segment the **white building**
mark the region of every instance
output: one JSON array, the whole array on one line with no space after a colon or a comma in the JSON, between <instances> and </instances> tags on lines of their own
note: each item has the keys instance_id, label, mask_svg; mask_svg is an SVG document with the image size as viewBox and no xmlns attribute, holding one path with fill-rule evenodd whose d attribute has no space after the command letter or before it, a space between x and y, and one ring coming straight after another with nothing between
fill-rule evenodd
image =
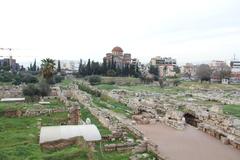
<instances>
[{"instance_id":1,"label":"white building","mask_svg":"<svg viewBox=\"0 0 240 160\"><path fill-rule=\"evenodd\" d=\"M176 59L172 59L171 57L165 57L155 56L157 57L151 58L150 63L150 65L157 67L158 67L159 72L159 76L162 77L172 77L176 76L176 72L174 71L174 67L176 67Z\"/></svg>"},{"instance_id":2,"label":"white building","mask_svg":"<svg viewBox=\"0 0 240 160\"><path fill-rule=\"evenodd\" d=\"M230 62L231 70L231 82L234 83L240 83L240 61L238 60L233 60Z\"/></svg>"}]
</instances>

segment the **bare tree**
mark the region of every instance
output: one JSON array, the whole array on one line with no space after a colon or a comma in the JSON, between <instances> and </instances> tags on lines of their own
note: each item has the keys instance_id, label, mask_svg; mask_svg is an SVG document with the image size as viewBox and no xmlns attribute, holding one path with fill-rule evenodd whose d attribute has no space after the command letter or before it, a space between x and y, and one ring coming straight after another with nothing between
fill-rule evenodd
<instances>
[{"instance_id":1,"label":"bare tree","mask_svg":"<svg viewBox=\"0 0 240 160\"><path fill-rule=\"evenodd\" d=\"M221 79L228 78L229 78L231 74L231 68L226 64L221 64L218 70L217 69L217 73L219 76L221 81L223 80Z\"/></svg>"}]
</instances>

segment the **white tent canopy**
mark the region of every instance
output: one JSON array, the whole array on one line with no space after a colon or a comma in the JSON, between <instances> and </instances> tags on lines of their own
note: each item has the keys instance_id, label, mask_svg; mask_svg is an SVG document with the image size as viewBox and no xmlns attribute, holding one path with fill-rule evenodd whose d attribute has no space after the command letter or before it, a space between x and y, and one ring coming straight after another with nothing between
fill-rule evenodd
<instances>
[{"instance_id":1,"label":"white tent canopy","mask_svg":"<svg viewBox=\"0 0 240 160\"><path fill-rule=\"evenodd\" d=\"M69 139L75 137L81 136L83 137L85 141L97 141L101 140L101 135L97 127L96 126L91 124L92 125L68 125L56 126L52 126L42 127L40 131L40 138L39 142L40 144L42 143L54 141L62 139Z\"/></svg>"}]
</instances>

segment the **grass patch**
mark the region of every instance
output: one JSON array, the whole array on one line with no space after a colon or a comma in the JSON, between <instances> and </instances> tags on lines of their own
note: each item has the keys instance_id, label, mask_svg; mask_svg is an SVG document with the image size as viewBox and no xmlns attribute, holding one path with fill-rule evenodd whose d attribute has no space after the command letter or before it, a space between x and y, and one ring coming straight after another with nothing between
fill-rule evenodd
<instances>
[{"instance_id":1,"label":"grass patch","mask_svg":"<svg viewBox=\"0 0 240 160\"><path fill-rule=\"evenodd\" d=\"M49 116L30 117L12 118L0 117L0 160L83 160L87 159L87 155L88 151L87 149L79 148L79 146L74 145L61 150L49 151L41 151L39 143L39 130L37 127L38 120L41 118L42 125L59 125L62 119L67 119L67 113L56 113ZM121 153L117 152L101 152L100 147L100 142L97 142L96 148L96 152L94 152L94 160L127 160L131 153L129 152L125 152ZM102 126L98 120L93 116L91 114L86 108L81 108L81 115L83 119L87 118L87 117L91 118L92 123L96 125L99 129L102 134L110 134L110 131Z\"/></svg>"},{"instance_id":2,"label":"grass patch","mask_svg":"<svg viewBox=\"0 0 240 160\"><path fill-rule=\"evenodd\" d=\"M103 126L96 117L93 116L87 108L81 107L80 111L81 115L81 117L85 122L86 118L90 118L91 119L91 123L96 125L99 130L101 134L102 135L106 135L111 134L111 131Z\"/></svg>"},{"instance_id":3,"label":"grass patch","mask_svg":"<svg viewBox=\"0 0 240 160\"><path fill-rule=\"evenodd\" d=\"M29 103L19 102L0 102L0 112L3 111L7 110L8 109L25 110L25 109L37 107L37 106L33 105L36 104L38 105L38 103L34 103L30 102ZM57 99L52 99L48 100L45 100L51 103L49 104L45 105L41 105L45 108L63 108L64 106L64 104Z\"/></svg>"},{"instance_id":4,"label":"grass patch","mask_svg":"<svg viewBox=\"0 0 240 160\"><path fill-rule=\"evenodd\" d=\"M224 113L230 115L240 118L240 105L224 105L223 110Z\"/></svg>"},{"instance_id":5,"label":"grass patch","mask_svg":"<svg viewBox=\"0 0 240 160\"><path fill-rule=\"evenodd\" d=\"M184 89L179 87L166 87L162 88L159 86L154 86L146 85L140 84L142 85L130 86L122 86L121 89L123 89L135 92L142 92L157 93L163 93L176 94L176 93L184 91Z\"/></svg>"},{"instance_id":6,"label":"grass patch","mask_svg":"<svg viewBox=\"0 0 240 160\"><path fill-rule=\"evenodd\" d=\"M130 151L128 152L116 152L118 151L112 152L101 152L101 150L100 143L97 143L96 148L97 151L98 149L98 152L95 152L94 159L99 160L129 160L130 155L131 157L131 153ZM103 147L103 144L102 145Z\"/></svg>"},{"instance_id":7,"label":"grass patch","mask_svg":"<svg viewBox=\"0 0 240 160\"><path fill-rule=\"evenodd\" d=\"M0 160L20 160L33 159L31 160L40 159L45 159L44 157L49 155L49 153L41 152L38 140L39 140L39 130L37 127L38 120L41 119L42 125L58 125L60 124L62 120L67 118L67 113L55 113L49 116L29 117L14 118L0 117L0 140L1 138L0 145ZM68 155L69 154L67 150L63 150L64 154Z\"/></svg>"},{"instance_id":8,"label":"grass patch","mask_svg":"<svg viewBox=\"0 0 240 160\"><path fill-rule=\"evenodd\" d=\"M129 117L131 115L132 111L128 106L119 102L115 100L110 97L106 96L101 96L100 98L94 97L93 99L93 103L99 107L104 108L110 109L111 110L117 113L120 113L125 115Z\"/></svg>"},{"instance_id":9,"label":"grass patch","mask_svg":"<svg viewBox=\"0 0 240 160\"><path fill-rule=\"evenodd\" d=\"M110 91L114 89L118 89L120 88L116 85L108 84L99 84L101 85L97 85L95 86L99 89Z\"/></svg>"},{"instance_id":10,"label":"grass patch","mask_svg":"<svg viewBox=\"0 0 240 160\"><path fill-rule=\"evenodd\" d=\"M61 81L60 85L63 86L69 86L72 82L73 81L69 79L65 79Z\"/></svg>"},{"instance_id":11,"label":"grass patch","mask_svg":"<svg viewBox=\"0 0 240 160\"><path fill-rule=\"evenodd\" d=\"M216 83L213 83L209 84L208 82L199 83L201 82L188 82L182 81L182 84L181 82L180 87L187 89L201 88L208 89L217 89L230 90L238 88L240 88L240 85L234 85L230 84L228 85Z\"/></svg>"},{"instance_id":12,"label":"grass patch","mask_svg":"<svg viewBox=\"0 0 240 160\"><path fill-rule=\"evenodd\" d=\"M114 83L118 85L134 85L141 84L141 82L139 78L127 77L108 77L102 76L101 79L101 83L105 84Z\"/></svg>"}]
</instances>

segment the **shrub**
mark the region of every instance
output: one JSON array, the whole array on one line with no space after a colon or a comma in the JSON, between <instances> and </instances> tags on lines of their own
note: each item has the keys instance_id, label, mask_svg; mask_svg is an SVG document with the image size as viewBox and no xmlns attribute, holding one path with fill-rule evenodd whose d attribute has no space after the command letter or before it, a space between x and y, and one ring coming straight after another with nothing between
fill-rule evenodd
<instances>
[{"instance_id":1,"label":"shrub","mask_svg":"<svg viewBox=\"0 0 240 160\"><path fill-rule=\"evenodd\" d=\"M37 77L34 76L30 74L25 74L24 76L23 74L22 82L29 83L37 83L38 81Z\"/></svg>"},{"instance_id":2,"label":"shrub","mask_svg":"<svg viewBox=\"0 0 240 160\"><path fill-rule=\"evenodd\" d=\"M116 72L113 70L108 70L107 72L107 76L112 76L110 77L116 76Z\"/></svg>"},{"instance_id":3,"label":"shrub","mask_svg":"<svg viewBox=\"0 0 240 160\"><path fill-rule=\"evenodd\" d=\"M10 72L4 71L5 72L1 72L0 75L0 81L3 82L11 82L12 80L13 78L14 80L14 74Z\"/></svg>"},{"instance_id":4,"label":"shrub","mask_svg":"<svg viewBox=\"0 0 240 160\"><path fill-rule=\"evenodd\" d=\"M48 83L45 81L41 81L38 85L30 84L29 84L25 87L23 89L23 95L27 97L32 100L34 99L38 99L37 97L41 96L45 96L49 95L50 91L50 87Z\"/></svg>"},{"instance_id":5,"label":"shrub","mask_svg":"<svg viewBox=\"0 0 240 160\"><path fill-rule=\"evenodd\" d=\"M64 78L64 76L59 75L55 75L49 80L49 84L53 84L60 83Z\"/></svg>"},{"instance_id":6,"label":"shrub","mask_svg":"<svg viewBox=\"0 0 240 160\"><path fill-rule=\"evenodd\" d=\"M177 79L178 80L174 80L173 83L174 86L178 86L181 82L181 81Z\"/></svg>"},{"instance_id":7,"label":"shrub","mask_svg":"<svg viewBox=\"0 0 240 160\"><path fill-rule=\"evenodd\" d=\"M99 97L101 96L101 92L97 90L92 89L88 86L82 83L80 83L79 85L78 83L78 88L81 90L86 92L94 96Z\"/></svg>"},{"instance_id":8,"label":"shrub","mask_svg":"<svg viewBox=\"0 0 240 160\"><path fill-rule=\"evenodd\" d=\"M48 80L48 83L54 85L52 84L56 84L55 80L52 76L52 78Z\"/></svg>"},{"instance_id":9,"label":"shrub","mask_svg":"<svg viewBox=\"0 0 240 160\"><path fill-rule=\"evenodd\" d=\"M12 84L15 85L20 85L22 81L21 82L21 78L18 74L13 81Z\"/></svg>"},{"instance_id":10,"label":"shrub","mask_svg":"<svg viewBox=\"0 0 240 160\"><path fill-rule=\"evenodd\" d=\"M110 81L105 84L113 85L117 83L114 81Z\"/></svg>"},{"instance_id":11,"label":"shrub","mask_svg":"<svg viewBox=\"0 0 240 160\"><path fill-rule=\"evenodd\" d=\"M159 76L155 75L154 74L154 78L153 76L154 81L159 81Z\"/></svg>"},{"instance_id":12,"label":"shrub","mask_svg":"<svg viewBox=\"0 0 240 160\"><path fill-rule=\"evenodd\" d=\"M93 85L99 84L101 81L101 77L96 75L92 75L94 76L90 76L89 79L90 84Z\"/></svg>"},{"instance_id":13,"label":"shrub","mask_svg":"<svg viewBox=\"0 0 240 160\"><path fill-rule=\"evenodd\" d=\"M27 86L23 88L23 95L26 96L32 97L37 96L39 96L40 93L38 88L33 84L28 84Z\"/></svg>"},{"instance_id":14,"label":"shrub","mask_svg":"<svg viewBox=\"0 0 240 160\"><path fill-rule=\"evenodd\" d=\"M162 89L164 86L164 80L163 79L159 79L159 84Z\"/></svg>"},{"instance_id":15,"label":"shrub","mask_svg":"<svg viewBox=\"0 0 240 160\"><path fill-rule=\"evenodd\" d=\"M54 77L55 83L60 83L63 79L64 81L64 76L59 75L55 75Z\"/></svg>"}]
</instances>

